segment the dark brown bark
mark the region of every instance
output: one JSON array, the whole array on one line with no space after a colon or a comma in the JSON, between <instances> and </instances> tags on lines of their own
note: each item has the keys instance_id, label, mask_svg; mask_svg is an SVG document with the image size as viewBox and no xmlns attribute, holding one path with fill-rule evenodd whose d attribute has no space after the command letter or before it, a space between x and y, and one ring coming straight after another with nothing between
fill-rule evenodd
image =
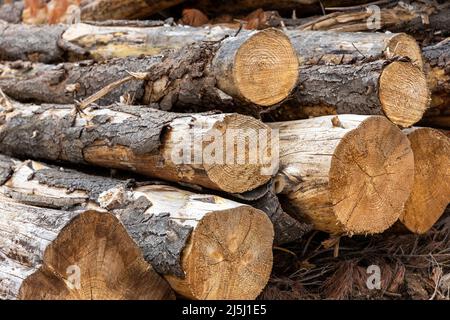
<instances>
[{"instance_id":1,"label":"dark brown bark","mask_svg":"<svg viewBox=\"0 0 450 320\"><path fill-rule=\"evenodd\" d=\"M62 62L64 59L64 51L59 45L63 32L68 28L62 25L46 26L37 26L17 24L0 24L0 60L28 60L36 62L52 63L57 62Z\"/></svg>"},{"instance_id":2,"label":"dark brown bark","mask_svg":"<svg viewBox=\"0 0 450 320\"><path fill-rule=\"evenodd\" d=\"M9 97L25 102L52 103L63 104L72 103L76 100L81 100L95 93L112 82L128 77L129 72L138 72L145 71L156 62L162 61L159 57L146 57L138 58L116 59L103 63L82 62L78 63L64 63L56 65L49 65L38 63L17 62L5 63L0 67L0 87ZM100 105L108 105L119 101L121 96L127 93L134 98L133 102L139 103L144 95L144 81L134 80L121 85L96 102Z\"/></svg>"},{"instance_id":3,"label":"dark brown bark","mask_svg":"<svg viewBox=\"0 0 450 320\"><path fill-rule=\"evenodd\" d=\"M352 64L302 65L299 72L299 84L295 94L295 98L287 103L284 107L274 111L269 115L277 120L284 120L290 117L296 118L334 114L386 115L391 121L402 126L407 127L419 121L428 106L428 91L424 74L409 62L404 62L388 60L378 60L370 62L357 62ZM409 87L403 84L412 82L416 88L413 98Z\"/></svg>"}]
</instances>

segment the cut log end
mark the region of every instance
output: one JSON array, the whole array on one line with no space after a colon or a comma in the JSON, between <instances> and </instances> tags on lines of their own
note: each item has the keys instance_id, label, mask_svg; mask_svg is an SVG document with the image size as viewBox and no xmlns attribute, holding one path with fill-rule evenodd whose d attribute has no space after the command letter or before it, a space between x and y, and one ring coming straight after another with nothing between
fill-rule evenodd
<instances>
[{"instance_id":1,"label":"cut log end","mask_svg":"<svg viewBox=\"0 0 450 320\"><path fill-rule=\"evenodd\" d=\"M297 82L298 76L298 61L296 53L289 39L283 32L273 29L268 29L260 32L249 38L239 49L236 55L234 69L234 78L242 96L249 101L255 104L263 106L271 106L285 99L293 89Z\"/></svg>"},{"instance_id":2,"label":"cut log end","mask_svg":"<svg viewBox=\"0 0 450 320\"><path fill-rule=\"evenodd\" d=\"M343 230L350 234L372 234L382 232L392 225L399 217L413 185L413 174L414 162L413 155L408 139L398 128L383 117L375 116L365 120L354 130L347 133L337 147L332 159L330 171L330 193L334 208L335 215Z\"/></svg>"},{"instance_id":3,"label":"cut log end","mask_svg":"<svg viewBox=\"0 0 450 320\"><path fill-rule=\"evenodd\" d=\"M277 150L272 150L271 132L269 127L254 118L237 114L234 114L224 117L223 121L217 122L212 128L220 132L223 145L224 155L223 164L219 163L204 164L208 176L211 181L217 185L219 189L232 193L241 193L252 190L268 182L272 176L276 173L278 163L272 163L273 155ZM259 138L265 139L266 143ZM265 154L265 158L260 156ZM232 139L233 143L228 142Z\"/></svg>"},{"instance_id":4,"label":"cut log end","mask_svg":"<svg viewBox=\"0 0 450 320\"><path fill-rule=\"evenodd\" d=\"M273 256L272 258L273 227L268 217L258 210L248 206L243 206L236 208L206 214L198 224L192 234L182 256L182 265L186 275L184 279L173 276L165 276L174 289L189 299L255 299L260 293L267 283L271 272Z\"/></svg>"},{"instance_id":5,"label":"cut log end","mask_svg":"<svg viewBox=\"0 0 450 320\"><path fill-rule=\"evenodd\" d=\"M389 58L396 56L402 56L410 58L412 63L421 70L423 69L423 60L421 50L416 40L412 37L404 33L399 33L389 39L387 46L388 51L387 56Z\"/></svg>"},{"instance_id":6,"label":"cut log end","mask_svg":"<svg viewBox=\"0 0 450 320\"><path fill-rule=\"evenodd\" d=\"M110 300L133 299L157 300L162 299L174 299L174 294L169 286L151 267L144 259L138 248L117 219L109 214L92 211L87 211L77 216L65 227L54 241L46 249L43 259L43 264L38 270L23 281L19 293L19 299L65 299L89 300L106 299Z\"/></svg>"},{"instance_id":7,"label":"cut log end","mask_svg":"<svg viewBox=\"0 0 450 320\"><path fill-rule=\"evenodd\" d=\"M424 73L412 64L408 62L402 62L396 61L385 67L381 75L379 82L379 97L384 114L393 122L403 127L409 127L421 119L430 102L430 95Z\"/></svg>"},{"instance_id":8,"label":"cut log end","mask_svg":"<svg viewBox=\"0 0 450 320\"><path fill-rule=\"evenodd\" d=\"M407 229L414 233L421 234L427 232L442 215L450 201L450 139L438 130L427 128L417 128L407 134L414 154L415 169L413 190L405 206L405 210L400 219Z\"/></svg>"}]
</instances>

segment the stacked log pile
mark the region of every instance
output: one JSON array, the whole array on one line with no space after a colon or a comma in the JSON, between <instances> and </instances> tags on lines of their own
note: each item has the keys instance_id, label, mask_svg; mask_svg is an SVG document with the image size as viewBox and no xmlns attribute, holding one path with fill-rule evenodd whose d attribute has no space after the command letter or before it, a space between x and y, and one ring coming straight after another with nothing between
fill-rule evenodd
<instances>
[{"instance_id":1,"label":"stacked log pile","mask_svg":"<svg viewBox=\"0 0 450 320\"><path fill-rule=\"evenodd\" d=\"M412 237L418 237L408 259L426 248L441 249L447 238L433 245L450 227L446 211L450 202L450 45L449 6L438 1L300 1L118 0L9 0L0 4L0 299L237 299L278 298L425 297L410 292L424 265L414 268L390 249L398 241L410 245ZM383 283L383 292L379 297L341 279L347 271L359 282L362 260L389 267L394 259L404 267ZM286 273L317 278L316 294L306 289L287 294L281 291L303 285L303 278L286 277ZM428 298L440 295L440 282ZM447 267L439 267L441 273L450 273ZM402 277L404 285L391 282Z\"/></svg>"}]
</instances>

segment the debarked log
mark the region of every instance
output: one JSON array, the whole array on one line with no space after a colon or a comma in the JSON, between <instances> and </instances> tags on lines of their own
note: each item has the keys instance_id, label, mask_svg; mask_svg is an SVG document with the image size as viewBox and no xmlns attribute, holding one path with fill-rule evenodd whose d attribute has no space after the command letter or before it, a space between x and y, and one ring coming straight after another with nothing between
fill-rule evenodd
<instances>
[{"instance_id":1,"label":"debarked log","mask_svg":"<svg viewBox=\"0 0 450 320\"><path fill-rule=\"evenodd\" d=\"M129 76L129 72L146 73L143 77L133 81L135 87L128 89L129 83L123 85L96 102L100 104L110 104L118 101L118 95L129 92L136 103L142 102L156 104L165 111L175 107L195 106L210 109L216 108L229 110L241 106L260 110L278 103L287 98L297 83L298 75L298 61L294 50L287 36L281 31L274 29L267 29L262 31L244 32L237 36L229 37L221 41L202 42L186 46L179 50L172 50L164 56L116 59L103 63L92 64L80 63L65 63L55 66L24 63L4 63L0 69L0 87L6 94L18 100L46 103L72 103L74 98L80 100L95 93L111 83Z\"/></svg>"},{"instance_id":2,"label":"debarked log","mask_svg":"<svg viewBox=\"0 0 450 320\"><path fill-rule=\"evenodd\" d=\"M296 100L288 102L288 106L298 112L315 116L335 114L384 115L392 122L402 127L408 127L421 120L430 103L430 95L424 73L410 62L391 60L378 60L374 61L351 64L301 65L299 75L299 85L295 93ZM283 107L275 112L283 113Z\"/></svg>"}]
</instances>

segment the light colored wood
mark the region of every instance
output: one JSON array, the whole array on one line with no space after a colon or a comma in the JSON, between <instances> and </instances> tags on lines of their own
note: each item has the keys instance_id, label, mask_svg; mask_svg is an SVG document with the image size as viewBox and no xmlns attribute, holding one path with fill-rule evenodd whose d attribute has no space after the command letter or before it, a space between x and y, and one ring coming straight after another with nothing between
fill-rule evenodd
<instances>
[{"instance_id":1,"label":"light colored wood","mask_svg":"<svg viewBox=\"0 0 450 320\"><path fill-rule=\"evenodd\" d=\"M293 89L296 84L298 76L298 61L294 50L287 36L279 30L271 28L255 33L251 32L248 36L240 37L230 37L224 40L213 61L213 73L221 76L217 77L219 86L224 91L233 95L240 96L245 100L263 106L271 106L285 99Z\"/></svg>"},{"instance_id":2,"label":"light colored wood","mask_svg":"<svg viewBox=\"0 0 450 320\"><path fill-rule=\"evenodd\" d=\"M155 300L176 298L169 286L145 261L141 253L118 220L109 214L95 211L66 211L35 207L18 203L1 195L0 200L0 299L6 299L61 300L148 299Z\"/></svg>"},{"instance_id":3,"label":"light colored wood","mask_svg":"<svg viewBox=\"0 0 450 320\"><path fill-rule=\"evenodd\" d=\"M427 128L414 127L414 128L404 130L410 141L414 156L415 173L414 174L414 183L411 194L405 206L405 209L399 220L412 232L420 234L426 233L442 215L450 201L450 139L437 129Z\"/></svg>"},{"instance_id":4,"label":"light colored wood","mask_svg":"<svg viewBox=\"0 0 450 320\"><path fill-rule=\"evenodd\" d=\"M255 299L265 286L269 278L272 266L272 244L274 236L273 227L266 214L250 206L212 195L198 194L163 185L150 185L130 186L129 182L96 176L92 176L75 171L53 167L33 161L26 161L8 169L13 171L0 188L0 193L21 202L42 206L78 208L110 212L120 220L128 233L139 247L144 257L170 284L179 294L192 299ZM7 165L3 165L4 170L8 170Z\"/></svg>"},{"instance_id":5,"label":"light colored wood","mask_svg":"<svg viewBox=\"0 0 450 320\"><path fill-rule=\"evenodd\" d=\"M178 114L156 110L140 106L115 105L99 109L91 108L84 110L84 115L77 115L73 105L29 105L13 102L13 111L3 111L5 121L0 127L0 151L6 154L95 165L132 171L149 176L177 182L185 182L232 193L239 193L254 189L268 182L277 169L278 161L273 146L270 128L254 118L237 114ZM260 137L266 137L267 143L258 142Z\"/></svg>"},{"instance_id":6,"label":"light colored wood","mask_svg":"<svg viewBox=\"0 0 450 320\"><path fill-rule=\"evenodd\" d=\"M294 216L311 221L316 229L335 234L370 234L382 232L392 225L399 217L413 185L414 163L412 151L408 140L396 126L383 117L379 116L341 115L327 116L303 120L269 124L274 128L278 128L280 137L280 169L278 179L284 182L281 194L288 202Z\"/></svg>"}]
</instances>

